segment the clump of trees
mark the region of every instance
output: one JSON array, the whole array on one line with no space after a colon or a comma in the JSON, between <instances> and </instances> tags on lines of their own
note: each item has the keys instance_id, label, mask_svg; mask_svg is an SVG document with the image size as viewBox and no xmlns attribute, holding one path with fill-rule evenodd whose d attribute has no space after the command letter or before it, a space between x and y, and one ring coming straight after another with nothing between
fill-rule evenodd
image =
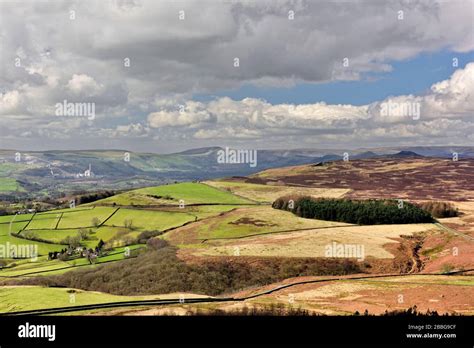
<instances>
[{"instance_id":1,"label":"clump of trees","mask_svg":"<svg viewBox=\"0 0 474 348\"><path fill-rule=\"evenodd\" d=\"M459 211L453 204L449 202L437 201L426 201L428 202L423 202L419 204L420 208L428 212L433 216L437 218L442 218L455 217L459 215Z\"/></svg>"},{"instance_id":2,"label":"clump of trees","mask_svg":"<svg viewBox=\"0 0 474 348\"><path fill-rule=\"evenodd\" d=\"M101 223L100 219L96 217L94 217L94 219L93 217L91 221L92 225L92 226L97 227L99 227Z\"/></svg>"},{"instance_id":3,"label":"clump of trees","mask_svg":"<svg viewBox=\"0 0 474 348\"><path fill-rule=\"evenodd\" d=\"M91 236L92 232L90 229L80 228L77 232L77 234L72 236L68 236L59 242L62 244L70 246L74 248L78 247L80 246L82 241L91 239Z\"/></svg>"},{"instance_id":4,"label":"clump of trees","mask_svg":"<svg viewBox=\"0 0 474 348\"><path fill-rule=\"evenodd\" d=\"M124 227L132 230L134 229L133 222L133 220L131 219L125 219L124 222Z\"/></svg>"},{"instance_id":5,"label":"clump of trees","mask_svg":"<svg viewBox=\"0 0 474 348\"><path fill-rule=\"evenodd\" d=\"M276 209L287 210L292 211L296 210L293 208L296 206L296 202L309 197L305 196L297 195L287 195L289 196L284 196L277 199L273 202L272 207ZM292 202L294 203L289 203Z\"/></svg>"},{"instance_id":6,"label":"clump of trees","mask_svg":"<svg viewBox=\"0 0 474 348\"><path fill-rule=\"evenodd\" d=\"M390 311L386 309L382 316L400 316L405 317L409 316L410 317L417 316L421 317L430 316L456 316L460 314L455 313L449 313L447 312L443 314L439 314L436 310L427 309L426 312L422 312L418 311L418 309L416 305L403 309L398 309ZM375 314L370 314L366 308L363 315L366 316L371 316ZM353 315L357 316L361 315L359 311L355 311Z\"/></svg>"},{"instance_id":7,"label":"clump of trees","mask_svg":"<svg viewBox=\"0 0 474 348\"><path fill-rule=\"evenodd\" d=\"M80 236L81 240L86 240L90 239L91 233L92 235L92 231L91 229L81 228L78 231L78 235Z\"/></svg>"},{"instance_id":8,"label":"clump of trees","mask_svg":"<svg viewBox=\"0 0 474 348\"><path fill-rule=\"evenodd\" d=\"M116 247L120 246L124 246L131 245L136 243L136 238L132 237L134 236L129 235L130 231L129 229L125 229L123 228L118 230L112 238L108 240L108 244Z\"/></svg>"},{"instance_id":9,"label":"clump of trees","mask_svg":"<svg viewBox=\"0 0 474 348\"><path fill-rule=\"evenodd\" d=\"M77 234L73 236L68 236L60 241L60 244L66 245L70 246L74 248L81 246L81 240L82 240L79 234Z\"/></svg>"},{"instance_id":10,"label":"clump of trees","mask_svg":"<svg viewBox=\"0 0 474 348\"><path fill-rule=\"evenodd\" d=\"M373 199L367 200L333 199L305 197L299 197L295 200L290 197L283 197L276 200L273 204L273 208L287 210L291 211L300 217L350 223L364 225L387 224L427 223L435 221L430 213L408 202L400 202L393 200L377 200Z\"/></svg>"},{"instance_id":11,"label":"clump of trees","mask_svg":"<svg viewBox=\"0 0 474 348\"><path fill-rule=\"evenodd\" d=\"M169 195L160 196L162 195L154 195L150 194L146 196L151 197L157 199L171 200L175 199L171 196Z\"/></svg>"},{"instance_id":12,"label":"clump of trees","mask_svg":"<svg viewBox=\"0 0 474 348\"><path fill-rule=\"evenodd\" d=\"M92 202L106 198L115 195L115 191L110 191L106 190L108 191L103 191L92 193L82 195L77 199L78 203L79 204L83 204Z\"/></svg>"},{"instance_id":13,"label":"clump of trees","mask_svg":"<svg viewBox=\"0 0 474 348\"><path fill-rule=\"evenodd\" d=\"M141 244L145 244L149 241L152 242L156 241L160 241L161 239L156 238L152 238L164 233L161 231L157 230L153 230L151 231L144 231L140 233L137 237L136 243Z\"/></svg>"}]
</instances>

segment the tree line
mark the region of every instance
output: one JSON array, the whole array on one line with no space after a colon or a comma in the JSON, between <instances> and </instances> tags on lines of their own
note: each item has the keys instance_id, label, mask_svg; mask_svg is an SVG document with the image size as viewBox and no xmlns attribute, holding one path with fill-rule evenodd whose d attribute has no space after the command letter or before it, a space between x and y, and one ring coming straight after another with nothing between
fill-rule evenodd
<instances>
[{"instance_id":1,"label":"tree line","mask_svg":"<svg viewBox=\"0 0 474 348\"><path fill-rule=\"evenodd\" d=\"M322 198L302 197L293 198L289 197L283 197L274 201L273 208L287 210L292 212L298 216L305 218L351 223L363 225L390 224L429 223L434 221L432 215L428 212L411 203L392 200L377 200L373 199L367 200L333 199Z\"/></svg>"}]
</instances>

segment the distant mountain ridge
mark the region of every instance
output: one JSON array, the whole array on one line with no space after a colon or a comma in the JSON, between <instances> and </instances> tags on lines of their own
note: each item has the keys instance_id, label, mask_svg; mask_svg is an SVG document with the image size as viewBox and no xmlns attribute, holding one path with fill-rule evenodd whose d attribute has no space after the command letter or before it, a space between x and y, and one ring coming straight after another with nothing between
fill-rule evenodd
<instances>
[{"instance_id":1,"label":"distant mountain ridge","mask_svg":"<svg viewBox=\"0 0 474 348\"><path fill-rule=\"evenodd\" d=\"M390 157L395 158L405 158L409 157L411 158L418 157L420 158L425 157L429 157L427 156L423 156L412 151L411 151L404 150L392 155L390 155Z\"/></svg>"},{"instance_id":2,"label":"distant mountain ridge","mask_svg":"<svg viewBox=\"0 0 474 348\"><path fill-rule=\"evenodd\" d=\"M107 189L124 189L176 181L202 180L230 176L246 176L266 169L307 164L342 160L346 155L351 160L389 156L393 158L410 157L434 157L451 158L456 151L459 159L474 158L474 147L460 146L436 147L401 147L348 150L326 149L312 149L258 150L256 166L252 167L248 163L217 163L218 152L224 148L210 147L191 149L177 153L167 154L141 153L124 150L74 150L28 151L0 150L0 193L12 191L11 185L2 189L2 181L15 179L22 189L17 189L15 194L20 196L29 192L35 192L46 195L53 191Z\"/></svg>"}]
</instances>

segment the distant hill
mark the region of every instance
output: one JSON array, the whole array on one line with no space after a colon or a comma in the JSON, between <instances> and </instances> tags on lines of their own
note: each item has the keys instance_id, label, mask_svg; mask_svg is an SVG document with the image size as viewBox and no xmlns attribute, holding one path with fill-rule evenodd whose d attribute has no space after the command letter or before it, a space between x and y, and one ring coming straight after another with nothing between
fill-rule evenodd
<instances>
[{"instance_id":1,"label":"distant hill","mask_svg":"<svg viewBox=\"0 0 474 348\"><path fill-rule=\"evenodd\" d=\"M0 198L11 197L19 198L30 195L40 195L45 196L57 193L75 191L88 191L100 189L110 189L119 190L160 184L167 182L201 180L232 176L247 176L267 169L301 165L321 162L326 163L342 160L346 151L350 160L389 157L393 158L436 157L451 158L453 152L457 152L460 159L467 158L474 158L474 147L427 147L381 148L353 150L319 149L258 150L254 167L248 163L218 163L218 153L224 148L218 147L208 147L188 150L171 154L140 153L124 150L28 151L21 152L20 158L15 158L17 150L0 150Z\"/></svg>"},{"instance_id":2,"label":"distant hill","mask_svg":"<svg viewBox=\"0 0 474 348\"><path fill-rule=\"evenodd\" d=\"M401 151L393 155L390 155L390 157L395 158L421 158L425 156L423 156L418 154L412 151Z\"/></svg>"},{"instance_id":3,"label":"distant hill","mask_svg":"<svg viewBox=\"0 0 474 348\"><path fill-rule=\"evenodd\" d=\"M450 158L441 158L425 157L409 151L402 151L394 155L380 156L369 159L355 159L347 161L336 161L319 165L312 164L269 169L246 177L236 177L229 179L232 181L275 186L282 185L330 189L347 189L351 191L345 197L356 198L369 198L378 199L382 198L414 200L431 200L464 201L474 200L474 158L466 158L454 161ZM447 186L449 182L449 190L443 189Z\"/></svg>"},{"instance_id":4,"label":"distant hill","mask_svg":"<svg viewBox=\"0 0 474 348\"><path fill-rule=\"evenodd\" d=\"M217 147L206 147L204 148L199 148L186 150L178 153L176 154L180 155L207 155L218 151L222 149L223 148Z\"/></svg>"}]
</instances>

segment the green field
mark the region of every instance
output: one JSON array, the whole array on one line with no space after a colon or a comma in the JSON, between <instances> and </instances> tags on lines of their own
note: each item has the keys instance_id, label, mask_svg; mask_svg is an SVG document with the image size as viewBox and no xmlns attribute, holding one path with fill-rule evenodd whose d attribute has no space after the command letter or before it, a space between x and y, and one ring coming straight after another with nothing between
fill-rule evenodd
<instances>
[{"instance_id":1,"label":"green field","mask_svg":"<svg viewBox=\"0 0 474 348\"><path fill-rule=\"evenodd\" d=\"M156 300L174 298L178 298L179 294L168 294L137 296L126 296L116 295L95 291L88 291L79 289L63 288L55 288L36 286L13 286L0 288L0 313L51 308L55 308L114 302L122 302L146 300ZM186 298L205 297L211 297L204 295L187 293L182 295ZM78 315L90 312L81 311L77 313Z\"/></svg>"},{"instance_id":2,"label":"green field","mask_svg":"<svg viewBox=\"0 0 474 348\"><path fill-rule=\"evenodd\" d=\"M65 247L63 245L43 243L41 242L32 241L19 238L7 235L0 235L0 245L7 245L19 247L22 246L28 246L28 247L36 245L38 249L38 255L46 255L50 252L55 251L59 251Z\"/></svg>"},{"instance_id":3,"label":"green field","mask_svg":"<svg viewBox=\"0 0 474 348\"><path fill-rule=\"evenodd\" d=\"M18 162L8 163L10 162L0 163L0 174L2 177L7 177L12 173L21 171L28 168L28 165L24 163Z\"/></svg>"},{"instance_id":4,"label":"green field","mask_svg":"<svg viewBox=\"0 0 474 348\"><path fill-rule=\"evenodd\" d=\"M16 222L29 221L33 215L34 214L19 214L17 215L10 215L0 216L0 225L5 223Z\"/></svg>"},{"instance_id":5,"label":"green field","mask_svg":"<svg viewBox=\"0 0 474 348\"><path fill-rule=\"evenodd\" d=\"M92 244L97 244L98 240L102 239L105 243L106 242L110 240L116 236L122 230L124 229L117 227L115 227L103 226L95 230L93 237L95 239L91 241L87 241L87 243ZM132 232L129 229L128 232Z\"/></svg>"},{"instance_id":6,"label":"green field","mask_svg":"<svg viewBox=\"0 0 474 348\"><path fill-rule=\"evenodd\" d=\"M111 215L115 210L114 208L104 207L96 207L91 210L80 210L76 212L72 209L66 213L64 213L58 226L58 229L73 228L88 227L93 226L93 219L97 218L101 223Z\"/></svg>"},{"instance_id":7,"label":"green field","mask_svg":"<svg viewBox=\"0 0 474 348\"><path fill-rule=\"evenodd\" d=\"M245 199L237 197L230 193L222 191L200 183L179 183L181 184L167 185L141 189L137 192L153 195L164 196L168 196L172 197L174 201L184 200L185 204L208 203L233 204L241 204L252 203Z\"/></svg>"},{"instance_id":8,"label":"green field","mask_svg":"<svg viewBox=\"0 0 474 348\"><path fill-rule=\"evenodd\" d=\"M101 204L132 205L178 205L180 200L184 200L184 204L237 204L248 204L253 202L246 199L238 197L232 194L209 186L204 184L196 183L178 183L180 184L165 185L161 186L144 188L127 192L95 202L94 204Z\"/></svg>"},{"instance_id":9,"label":"green field","mask_svg":"<svg viewBox=\"0 0 474 348\"><path fill-rule=\"evenodd\" d=\"M28 225L27 228L30 229L54 229L61 215L61 213L56 213L58 214L36 214L32 220Z\"/></svg>"},{"instance_id":10,"label":"green field","mask_svg":"<svg viewBox=\"0 0 474 348\"><path fill-rule=\"evenodd\" d=\"M48 252L53 251L58 251L65 247L60 245L54 244L50 244L31 241L16 237L9 234L11 225L11 233L18 233L22 229L23 229L28 222L25 221L21 222L14 222L10 225L9 223L4 223L0 224L0 244L6 249L8 245L15 247L26 246L30 247L36 245L37 247L38 256L43 255L47 255ZM2 220L12 219L14 216L3 216ZM8 258L7 255L0 255L0 259L3 258ZM21 220L18 215L14 221ZM16 255L20 257L20 255Z\"/></svg>"},{"instance_id":11,"label":"green field","mask_svg":"<svg viewBox=\"0 0 474 348\"><path fill-rule=\"evenodd\" d=\"M106 226L116 226L121 227L125 226L125 221L127 220L131 221L133 229L142 230L159 230L161 231L173 227L179 226L187 222L195 220L195 216L187 213L155 211L149 210L138 210L121 208L110 220L107 221Z\"/></svg>"},{"instance_id":12,"label":"green field","mask_svg":"<svg viewBox=\"0 0 474 348\"><path fill-rule=\"evenodd\" d=\"M25 191L23 187L13 178L5 177L0 177L0 190L1 192L5 192L18 191L23 192Z\"/></svg>"},{"instance_id":13,"label":"green field","mask_svg":"<svg viewBox=\"0 0 474 348\"><path fill-rule=\"evenodd\" d=\"M66 288L51 288L36 286L16 286L10 287L0 288L0 312L6 312L30 310L46 308L63 307L100 303L127 301L135 300L158 299L158 296L124 296L114 295L92 291L74 290Z\"/></svg>"},{"instance_id":14,"label":"green field","mask_svg":"<svg viewBox=\"0 0 474 348\"><path fill-rule=\"evenodd\" d=\"M31 231L27 230L28 234L32 234L36 237L45 240L50 241L54 243L60 243L61 241L69 236L71 237L77 235L77 230L73 229L68 229L64 230L58 229L52 229L46 230L48 229L43 229L41 230L33 230Z\"/></svg>"},{"instance_id":15,"label":"green field","mask_svg":"<svg viewBox=\"0 0 474 348\"><path fill-rule=\"evenodd\" d=\"M205 205L201 206L196 206L186 207L185 210L187 212L198 217L198 219L202 219L210 217L220 215L218 214L224 213L242 206L230 205Z\"/></svg>"},{"instance_id":16,"label":"green field","mask_svg":"<svg viewBox=\"0 0 474 348\"><path fill-rule=\"evenodd\" d=\"M90 205L94 204L95 205L115 205L119 206L148 205L157 205L161 203L159 201L151 197L138 193L134 191L127 192L112 196L89 204Z\"/></svg>"},{"instance_id":17,"label":"green field","mask_svg":"<svg viewBox=\"0 0 474 348\"><path fill-rule=\"evenodd\" d=\"M20 222L4 223L0 224L0 236L8 235L10 231L13 233L17 233L22 229L25 227L28 222L26 221L22 221L24 222Z\"/></svg>"}]
</instances>

